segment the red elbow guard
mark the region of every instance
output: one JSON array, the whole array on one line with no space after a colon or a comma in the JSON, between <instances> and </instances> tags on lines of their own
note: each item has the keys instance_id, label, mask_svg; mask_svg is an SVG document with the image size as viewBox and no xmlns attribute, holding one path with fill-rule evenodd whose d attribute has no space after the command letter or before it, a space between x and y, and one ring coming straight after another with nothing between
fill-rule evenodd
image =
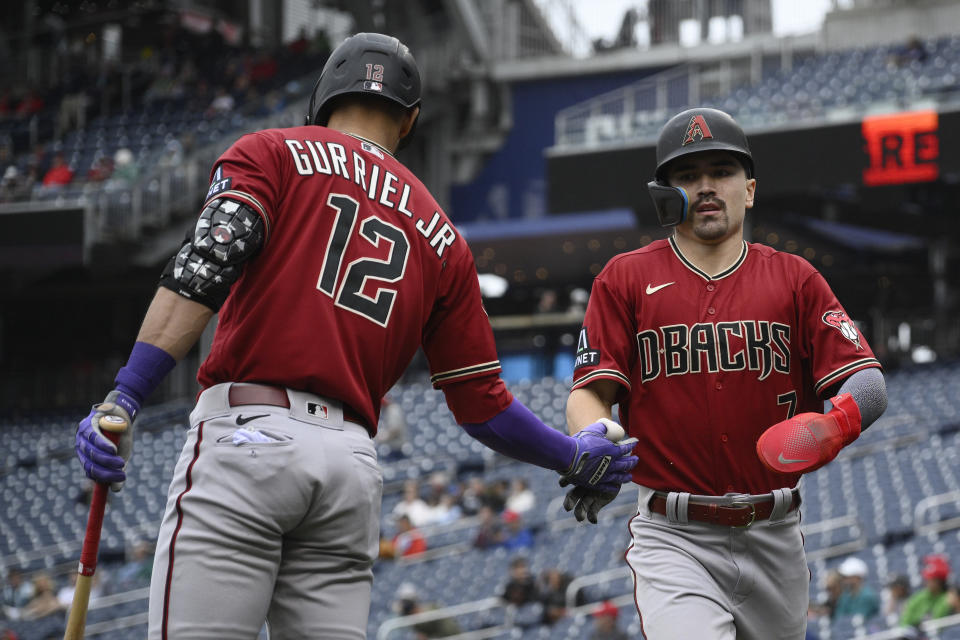
<instances>
[{"instance_id":1,"label":"red elbow guard","mask_svg":"<svg viewBox=\"0 0 960 640\"><path fill-rule=\"evenodd\" d=\"M777 473L806 473L816 470L834 459L842 448L852 442L860 435L861 417L859 409L849 392L832 398L833 409L825 414L808 412L800 414L772 426L763 433L757 443L757 454L766 467Z\"/></svg>"}]
</instances>

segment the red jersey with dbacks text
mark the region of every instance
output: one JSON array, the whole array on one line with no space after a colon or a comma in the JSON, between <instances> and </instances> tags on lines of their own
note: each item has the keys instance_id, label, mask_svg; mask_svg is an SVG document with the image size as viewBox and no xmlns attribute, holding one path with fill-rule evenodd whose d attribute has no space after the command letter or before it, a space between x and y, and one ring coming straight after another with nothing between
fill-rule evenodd
<instances>
[{"instance_id":1,"label":"red jersey with dbacks text","mask_svg":"<svg viewBox=\"0 0 960 640\"><path fill-rule=\"evenodd\" d=\"M377 424L381 398L400 377L422 343L437 387L500 371L490 324L482 305L473 257L466 243L422 183L387 151L365 140L317 125L260 131L240 138L215 164L207 200L229 198L251 205L263 217L268 231L261 252L246 264L219 314L219 322L210 353L197 374L203 388L222 382L256 382L280 385L340 400L361 414L374 429Z\"/></svg>"},{"instance_id":2,"label":"red jersey with dbacks text","mask_svg":"<svg viewBox=\"0 0 960 640\"><path fill-rule=\"evenodd\" d=\"M621 419L629 434L640 439L634 450L640 460L633 472L634 482L656 489L714 495L737 492L758 494L796 485L800 475L779 475L764 468L755 451L757 439L768 427L800 412L823 412L823 398L830 388L857 370L881 365L822 277L805 259L761 245L745 243L736 263L712 278L687 261L672 238L614 257L595 279L578 345L573 388L582 387L597 379L611 379L622 386L618 399Z\"/></svg>"}]
</instances>

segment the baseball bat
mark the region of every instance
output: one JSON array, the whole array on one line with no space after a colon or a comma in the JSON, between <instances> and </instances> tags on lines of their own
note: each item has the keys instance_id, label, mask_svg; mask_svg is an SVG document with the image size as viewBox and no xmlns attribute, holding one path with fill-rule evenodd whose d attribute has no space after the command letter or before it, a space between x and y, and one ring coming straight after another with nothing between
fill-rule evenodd
<instances>
[{"instance_id":1,"label":"baseball bat","mask_svg":"<svg viewBox=\"0 0 960 640\"><path fill-rule=\"evenodd\" d=\"M93 576L96 568L99 544L109 484L97 482L94 488L78 569L78 576L64 636L64 640L83 640ZM112 415L104 415L99 418L99 426L106 437L115 444L129 425L123 417Z\"/></svg>"}]
</instances>

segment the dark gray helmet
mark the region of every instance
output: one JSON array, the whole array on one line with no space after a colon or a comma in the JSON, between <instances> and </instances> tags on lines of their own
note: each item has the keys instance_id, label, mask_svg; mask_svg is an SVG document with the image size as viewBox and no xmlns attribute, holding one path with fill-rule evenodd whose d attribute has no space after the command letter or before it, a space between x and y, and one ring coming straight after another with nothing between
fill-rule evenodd
<instances>
[{"instance_id":1,"label":"dark gray helmet","mask_svg":"<svg viewBox=\"0 0 960 640\"><path fill-rule=\"evenodd\" d=\"M667 227L679 224L687 217L689 198L683 189L667 185L665 177L667 165L672 161L689 154L715 150L728 151L735 155L744 167L748 179L754 177L754 164L745 134L735 120L728 114L717 109L703 107L686 110L676 115L665 124L660 133L657 144L657 164L654 181L649 182L648 186L661 226Z\"/></svg>"},{"instance_id":2,"label":"dark gray helmet","mask_svg":"<svg viewBox=\"0 0 960 640\"><path fill-rule=\"evenodd\" d=\"M409 108L419 105L421 97L421 80L417 65L407 46L394 37L376 33L358 33L344 40L330 55L314 88L309 105L306 124L326 125L330 114L330 101L337 96L347 94L362 94L379 96Z\"/></svg>"},{"instance_id":3,"label":"dark gray helmet","mask_svg":"<svg viewBox=\"0 0 960 640\"><path fill-rule=\"evenodd\" d=\"M657 167L655 173L655 180L664 182L664 171L667 164L673 160L688 154L711 150L722 150L732 152L743 163L748 178L752 178L754 172L753 161L746 137L740 126L728 113L712 108L692 108L677 114L666 123L660 133L657 144Z\"/></svg>"}]
</instances>

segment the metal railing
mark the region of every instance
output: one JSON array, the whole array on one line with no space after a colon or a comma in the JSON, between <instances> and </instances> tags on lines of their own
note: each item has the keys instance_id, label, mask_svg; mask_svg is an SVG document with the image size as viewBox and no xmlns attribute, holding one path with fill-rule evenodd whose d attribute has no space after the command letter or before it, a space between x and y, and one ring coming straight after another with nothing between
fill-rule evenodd
<instances>
[{"instance_id":1,"label":"metal railing","mask_svg":"<svg viewBox=\"0 0 960 640\"><path fill-rule=\"evenodd\" d=\"M956 528L960 528L960 515L947 519L924 523L926 515L936 510L940 505L953 504L957 506L960 513L960 490L954 490L922 499L917 504L914 511L914 533L919 536L930 533L937 533Z\"/></svg>"},{"instance_id":2,"label":"metal railing","mask_svg":"<svg viewBox=\"0 0 960 640\"><path fill-rule=\"evenodd\" d=\"M867 538L859 519L854 516L847 515L800 526L801 530L806 539L817 534L828 533L845 529L851 534L850 538L842 542L821 547L817 549L806 551L806 557L808 562L845 555L862 549L866 546Z\"/></svg>"}]
</instances>

